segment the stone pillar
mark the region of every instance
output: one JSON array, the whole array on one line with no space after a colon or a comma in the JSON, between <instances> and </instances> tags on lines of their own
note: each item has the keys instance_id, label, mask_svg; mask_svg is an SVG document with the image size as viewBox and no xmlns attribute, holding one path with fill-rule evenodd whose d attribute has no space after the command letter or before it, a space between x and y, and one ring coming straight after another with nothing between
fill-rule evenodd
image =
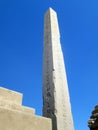
<instances>
[{"instance_id":1,"label":"stone pillar","mask_svg":"<svg viewBox=\"0 0 98 130\"><path fill-rule=\"evenodd\" d=\"M93 109L92 114L88 122L88 126L90 129L91 130L98 130L98 105L96 105L94 111Z\"/></svg>"},{"instance_id":2,"label":"stone pillar","mask_svg":"<svg viewBox=\"0 0 98 130\"><path fill-rule=\"evenodd\" d=\"M68 89L66 73L63 56L60 41L60 36L58 23L57 16L56 12L53 9L49 8L45 15L44 30L44 53L43 72L43 116L48 117L52 119L52 124L53 130L74 130L72 115L70 101L69 93Z\"/></svg>"}]
</instances>

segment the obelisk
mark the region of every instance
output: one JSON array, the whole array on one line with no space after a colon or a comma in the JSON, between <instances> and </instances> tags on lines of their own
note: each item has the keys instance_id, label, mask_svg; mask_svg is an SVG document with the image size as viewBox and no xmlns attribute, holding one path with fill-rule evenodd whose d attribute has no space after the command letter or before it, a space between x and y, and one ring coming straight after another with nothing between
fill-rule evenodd
<instances>
[{"instance_id":1,"label":"obelisk","mask_svg":"<svg viewBox=\"0 0 98 130\"><path fill-rule=\"evenodd\" d=\"M48 117L52 119L52 130L74 130L72 115L70 101L69 93L68 89L66 73L65 69L64 60L61 47L60 40L59 26L58 25L57 15L55 11L53 9L49 8L45 15L44 28L44 51L43 70L43 116Z\"/></svg>"}]
</instances>

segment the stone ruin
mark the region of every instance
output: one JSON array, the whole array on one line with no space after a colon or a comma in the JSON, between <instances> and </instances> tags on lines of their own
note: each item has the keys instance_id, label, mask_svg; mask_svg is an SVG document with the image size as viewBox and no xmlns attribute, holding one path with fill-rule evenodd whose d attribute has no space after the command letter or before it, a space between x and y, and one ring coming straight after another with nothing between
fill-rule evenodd
<instances>
[{"instance_id":1,"label":"stone ruin","mask_svg":"<svg viewBox=\"0 0 98 130\"><path fill-rule=\"evenodd\" d=\"M97 104L92 112L92 114L88 122L88 126L90 129L91 130L98 130L98 106Z\"/></svg>"},{"instance_id":2,"label":"stone ruin","mask_svg":"<svg viewBox=\"0 0 98 130\"><path fill-rule=\"evenodd\" d=\"M35 110L31 108L23 106L22 103L22 94L20 93L16 93L18 92L13 91L0 87L0 130L52 130L51 119L42 117L40 116L35 115Z\"/></svg>"}]
</instances>

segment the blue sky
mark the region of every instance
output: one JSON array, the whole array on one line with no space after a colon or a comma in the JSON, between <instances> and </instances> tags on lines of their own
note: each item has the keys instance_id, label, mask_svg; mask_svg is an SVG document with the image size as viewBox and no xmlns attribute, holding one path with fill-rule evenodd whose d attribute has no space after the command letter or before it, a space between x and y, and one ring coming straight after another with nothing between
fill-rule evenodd
<instances>
[{"instance_id":1,"label":"blue sky","mask_svg":"<svg viewBox=\"0 0 98 130\"><path fill-rule=\"evenodd\" d=\"M44 21L44 15L48 8L51 7L57 12L61 36L61 43L66 67L68 82L71 101L75 130L89 130L87 126L87 120L88 120L92 110L97 103L98 105L98 0L81 0L83 1L75 0L38 0L12 0L6 1L8 0L2 0L0 3L0 86L17 91L23 93L23 105L35 108L38 115L41 115L42 111L42 71L43 43Z\"/></svg>"}]
</instances>

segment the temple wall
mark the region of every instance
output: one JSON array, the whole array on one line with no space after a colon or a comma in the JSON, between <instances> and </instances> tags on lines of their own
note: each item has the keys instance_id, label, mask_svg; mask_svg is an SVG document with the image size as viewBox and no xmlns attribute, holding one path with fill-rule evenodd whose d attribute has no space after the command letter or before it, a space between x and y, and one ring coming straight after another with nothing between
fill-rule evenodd
<instances>
[{"instance_id":1,"label":"temple wall","mask_svg":"<svg viewBox=\"0 0 98 130\"><path fill-rule=\"evenodd\" d=\"M0 87L0 130L52 130L51 121L51 119L38 116L37 117L34 113L34 109L26 107L21 105L22 94Z\"/></svg>"}]
</instances>

